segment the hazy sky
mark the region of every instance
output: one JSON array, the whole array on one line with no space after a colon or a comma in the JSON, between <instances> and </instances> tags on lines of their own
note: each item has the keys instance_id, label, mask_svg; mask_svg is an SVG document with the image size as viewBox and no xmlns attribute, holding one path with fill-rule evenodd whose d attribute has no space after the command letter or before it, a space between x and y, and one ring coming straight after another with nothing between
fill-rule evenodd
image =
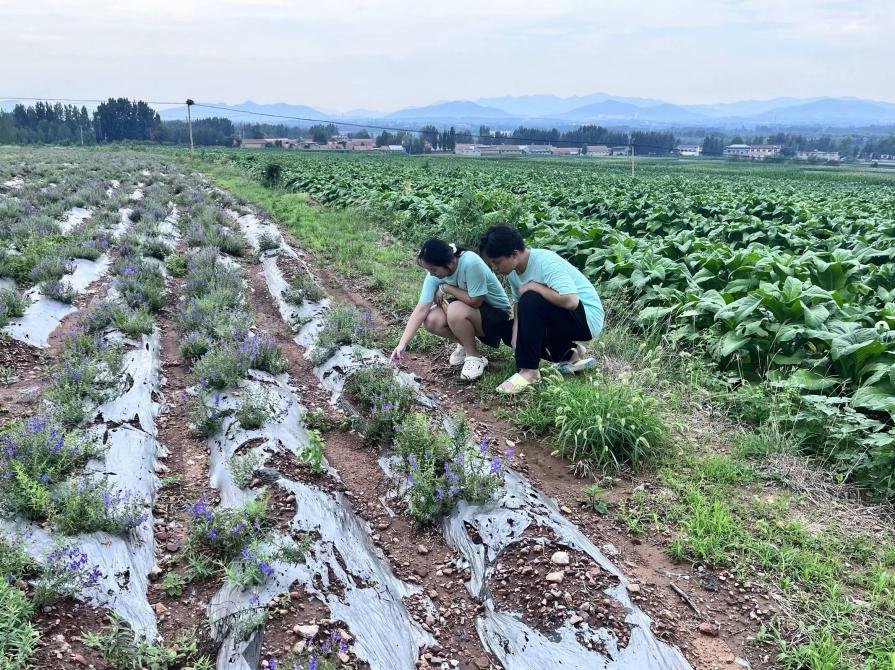
<instances>
[{"instance_id":1,"label":"hazy sky","mask_svg":"<svg viewBox=\"0 0 895 670\"><path fill-rule=\"evenodd\" d=\"M895 101L895 0L467 0L330 0L310 3L291 0L151 0L112 2L97 0L0 0L0 58L6 65L0 83L0 96L89 97L125 96L156 100L290 102L343 111L355 108L386 110L443 100L540 93L568 96L603 91L618 95L655 97L678 103L717 102L783 96L854 96Z\"/></svg>"}]
</instances>

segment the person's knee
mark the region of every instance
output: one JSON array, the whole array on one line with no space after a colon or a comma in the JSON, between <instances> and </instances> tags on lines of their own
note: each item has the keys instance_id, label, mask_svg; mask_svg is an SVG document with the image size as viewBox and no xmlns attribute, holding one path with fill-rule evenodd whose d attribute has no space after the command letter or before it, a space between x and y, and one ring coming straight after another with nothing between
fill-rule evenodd
<instances>
[{"instance_id":1,"label":"person's knee","mask_svg":"<svg viewBox=\"0 0 895 670\"><path fill-rule=\"evenodd\" d=\"M445 327L445 318L443 314L439 314L434 310L428 314L423 324L424 328L431 333L437 333Z\"/></svg>"},{"instance_id":2,"label":"person's knee","mask_svg":"<svg viewBox=\"0 0 895 670\"><path fill-rule=\"evenodd\" d=\"M518 310L539 310L549 303L541 294L534 291L527 291L521 295L518 301Z\"/></svg>"},{"instance_id":3,"label":"person's knee","mask_svg":"<svg viewBox=\"0 0 895 670\"><path fill-rule=\"evenodd\" d=\"M449 304L447 310L447 319L448 323L457 323L467 318L471 309L468 305L459 301L454 301Z\"/></svg>"}]
</instances>

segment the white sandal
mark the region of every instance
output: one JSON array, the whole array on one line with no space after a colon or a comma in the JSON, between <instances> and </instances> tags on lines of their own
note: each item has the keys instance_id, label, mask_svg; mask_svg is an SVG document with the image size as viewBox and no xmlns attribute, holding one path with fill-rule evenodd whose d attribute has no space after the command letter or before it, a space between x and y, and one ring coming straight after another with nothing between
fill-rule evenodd
<instances>
[{"instance_id":1,"label":"white sandal","mask_svg":"<svg viewBox=\"0 0 895 670\"><path fill-rule=\"evenodd\" d=\"M482 376L488 364L488 360L485 356L479 357L467 356L464 363L460 376L463 381L472 381Z\"/></svg>"},{"instance_id":2,"label":"white sandal","mask_svg":"<svg viewBox=\"0 0 895 670\"><path fill-rule=\"evenodd\" d=\"M452 366L456 366L463 365L466 358L466 353L462 344L458 344L454 350L451 354L449 360L449 364Z\"/></svg>"}]
</instances>

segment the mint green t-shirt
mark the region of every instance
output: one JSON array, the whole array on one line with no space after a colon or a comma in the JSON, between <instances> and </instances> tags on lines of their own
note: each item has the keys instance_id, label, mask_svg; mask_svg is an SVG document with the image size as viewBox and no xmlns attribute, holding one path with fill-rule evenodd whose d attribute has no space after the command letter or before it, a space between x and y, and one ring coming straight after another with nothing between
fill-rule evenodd
<instances>
[{"instance_id":1,"label":"mint green t-shirt","mask_svg":"<svg viewBox=\"0 0 895 670\"><path fill-rule=\"evenodd\" d=\"M532 281L545 285L562 295L577 294L585 309L586 318L591 335L595 337L602 331L604 323L604 310L600 299L595 288L577 268L554 252L546 249L531 249L526 269L521 275L514 271L507 275L514 301L519 302L519 288L522 284Z\"/></svg>"},{"instance_id":2,"label":"mint green t-shirt","mask_svg":"<svg viewBox=\"0 0 895 670\"><path fill-rule=\"evenodd\" d=\"M512 309L508 298L496 275L477 254L471 251L463 251L457 261L457 266L454 273L444 278L439 278L429 274L424 280L419 302L424 303L430 303L434 301L436 292L441 284L448 284L462 289L468 293L471 298L485 296L485 302L495 308L506 312L511 315Z\"/></svg>"}]
</instances>

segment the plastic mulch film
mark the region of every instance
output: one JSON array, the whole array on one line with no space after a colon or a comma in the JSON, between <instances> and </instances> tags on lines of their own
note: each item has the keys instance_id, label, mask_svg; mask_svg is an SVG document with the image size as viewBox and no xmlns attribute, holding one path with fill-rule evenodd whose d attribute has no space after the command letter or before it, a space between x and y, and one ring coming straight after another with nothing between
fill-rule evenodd
<instances>
[{"instance_id":1,"label":"plastic mulch film","mask_svg":"<svg viewBox=\"0 0 895 670\"><path fill-rule=\"evenodd\" d=\"M441 524L445 539L469 564L472 576L467 587L473 597L485 606L484 613L477 621L477 628L483 644L508 670L540 670L546 667L558 667L582 670L622 669L689 670L690 665L678 649L656 638L651 631L651 620L631 599L626 587L628 581L617 567L571 522L566 518L552 501L513 470L507 468L504 488L499 498L485 505L462 504ZM548 636L526 624L517 613L497 610L488 590L487 581L499 557L508 547L522 539L524 531L529 528L544 528L546 535L553 534L561 544L588 554L602 569L618 578L619 583L604 592L627 612L625 619L631 630L630 641L621 649L609 629L583 627L585 634L604 649L605 653L589 649L579 642L583 630L564 626ZM330 359L313 370L323 386L333 394L333 403L338 400L348 376L359 367L384 364L386 357L380 352L362 347L341 347ZM283 314L284 304L275 283L269 281L276 273L265 270L271 291ZM304 338L300 335L295 341L306 348L313 345L313 338ZM412 376L402 373L401 378L419 389ZM430 399L420 395L421 405L435 406ZM470 536L469 528L474 529L480 539L478 543ZM323 320L319 310L315 321ZM388 472L387 459L382 462Z\"/></svg>"},{"instance_id":2,"label":"plastic mulch film","mask_svg":"<svg viewBox=\"0 0 895 670\"><path fill-rule=\"evenodd\" d=\"M13 338L39 348L47 348L49 344L49 337L65 317L75 312L77 308L44 296L38 287L34 287L25 293L25 297L31 301L22 317L13 318L3 330ZM101 278L109 268L110 262L108 255L104 254L96 261L81 259L75 259L76 270L71 274L63 276L63 281L68 282L77 293L82 293L94 282Z\"/></svg>"},{"instance_id":3,"label":"plastic mulch film","mask_svg":"<svg viewBox=\"0 0 895 670\"><path fill-rule=\"evenodd\" d=\"M650 618L632 602L626 587L629 581L621 572L576 526L565 517L553 502L512 469L505 471L505 486L499 498L486 505L460 504L455 512L444 520L442 528L446 540L469 564L471 575L467 588L475 599L485 605L485 614L477 620L477 626L481 640L508 670L538 670L545 667L575 668L581 670L643 668L681 670L691 668L679 650L653 637ZM619 649L613 634L605 628L589 629L593 639L601 642L607 654L587 650L576 640L577 630L565 625L549 637L531 628L512 612L496 611L488 589L487 581L501 554L520 539L528 528L549 529L560 544L588 555L606 572L620 581L603 592L627 611L625 621L630 627L630 640L624 648ZM471 528L478 538L470 534Z\"/></svg>"},{"instance_id":4,"label":"plastic mulch film","mask_svg":"<svg viewBox=\"0 0 895 670\"><path fill-rule=\"evenodd\" d=\"M50 531L33 522L13 522L0 520L0 524L8 533L20 533L26 537L24 547L36 561L42 561L61 541L78 545L88 556L90 564L99 566L102 576L96 584L83 590L77 597L96 607L109 607L127 621L137 634L153 640L157 637L156 617L147 600L148 574L155 561L153 523L151 516L127 537L114 536L104 532L87 533L64 538L54 536ZM160 484L154 472L160 447L159 443L150 435L126 425L109 429L97 427L94 434L107 448L103 461L88 463L88 472L107 474L111 489L130 490L133 494L151 501Z\"/></svg>"},{"instance_id":5,"label":"plastic mulch film","mask_svg":"<svg viewBox=\"0 0 895 670\"><path fill-rule=\"evenodd\" d=\"M293 494L297 511L290 525L294 533L311 533L316 539L302 564L273 561L274 574L255 592L228 583L210 600L209 611L213 634L221 643L216 666L218 670L254 670L259 663L261 629L242 639L237 634L240 622L251 621L254 612L296 583L329 607L332 618L344 621L354 636L354 652L375 670L414 669L420 647L434 642L409 615L401 599L419 592L419 588L406 584L393 575L380 551L372 544L370 527L354 513L344 494L289 479L272 468L261 468L258 473L265 481ZM308 447L308 438L301 421L304 412L284 379L253 371L253 378L241 384L240 392L261 393L271 407L271 417L260 429L244 431L233 417L226 418L221 435L209 438L211 485L220 490L222 505L236 507L256 494L237 487L230 472L231 456L251 441L254 453L270 455L286 451L299 455ZM220 397L220 411L236 408L239 401L235 392ZM278 535L268 541L271 548L291 540ZM337 481L337 475L324 460L324 470Z\"/></svg>"},{"instance_id":6,"label":"plastic mulch film","mask_svg":"<svg viewBox=\"0 0 895 670\"><path fill-rule=\"evenodd\" d=\"M79 225L92 216L92 212L89 208L76 207L66 212L66 213L63 219L60 223L60 230L62 234L67 234L74 228Z\"/></svg>"}]
</instances>

